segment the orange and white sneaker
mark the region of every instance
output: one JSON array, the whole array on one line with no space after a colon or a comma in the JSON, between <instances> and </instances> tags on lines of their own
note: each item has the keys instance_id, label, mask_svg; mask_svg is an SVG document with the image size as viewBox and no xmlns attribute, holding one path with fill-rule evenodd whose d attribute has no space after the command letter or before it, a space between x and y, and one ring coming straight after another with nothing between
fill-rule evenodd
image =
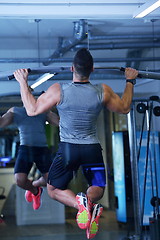
<instances>
[{"instance_id":1,"label":"orange and white sneaker","mask_svg":"<svg viewBox=\"0 0 160 240\"><path fill-rule=\"evenodd\" d=\"M96 204L92 202L91 201L89 197L87 197L88 201L88 208L91 214L92 212L93 206Z\"/></svg>"},{"instance_id":2,"label":"orange and white sneaker","mask_svg":"<svg viewBox=\"0 0 160 240\"><path fill-rule=\"evenodd\" d=\"M36 195L32 194L33 204L33 208L34 210L38 210L41 206L42 204L41 197L43 190L43 188L39 187L38 188L38 194Z\"/></svg>"},{"instance_id":3,"label":"orange and white sneaker","mask_svg":"<svg viewBox=\"0 0 160 240\"><path fill-rule=\"evenodd\" d=\"M91 216L88 205L88 199L86 195L83 193L81 192L76 195L76 199L78 204L79 210L76 217L77 225L78 223L79 228L83 229L87 229L85 228L89 227Z\"/></svg>"},{"instance_id":4,"label":"orange and white sneaker","mask_svg":"<svg viewBox=\"0 0 160 240\"><path fill-rule=\"evenodd\" d=\"M28 190L26 190L25 193L25 200L30 203L31 202L33 201L32 196L32 192L31 192Z\"/></svg>"},{"instance_id":5,"label":"orange and white sneaker","mask_svg":"<svg viewBox=\"0 0 160 240\"><path fill-rule=\"evenodd\" d=\"M98 221L103 211L103 208L101 204L97 204L93 205L93 210L91 219L90 224L86 231L87 238L90 239L94 238L98 231L98 225L99 227Z\"/></svg>"}]
</instances>

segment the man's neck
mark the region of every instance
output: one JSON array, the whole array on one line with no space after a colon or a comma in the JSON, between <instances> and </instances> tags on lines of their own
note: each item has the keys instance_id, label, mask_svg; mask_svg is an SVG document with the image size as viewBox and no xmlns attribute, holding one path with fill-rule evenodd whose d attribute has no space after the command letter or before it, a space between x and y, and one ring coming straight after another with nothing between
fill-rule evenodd
<instances>
[{"instance_id":1,"label":"man's neck","mask_svg":"<svg viewBox=\"0 0 160 240\"><path fill-rule=\"evenodd\" d=\"M89 82L89 78L82 79L82 78L75 76L73 76L73 82Z\"/></svg>"}]
</instances>

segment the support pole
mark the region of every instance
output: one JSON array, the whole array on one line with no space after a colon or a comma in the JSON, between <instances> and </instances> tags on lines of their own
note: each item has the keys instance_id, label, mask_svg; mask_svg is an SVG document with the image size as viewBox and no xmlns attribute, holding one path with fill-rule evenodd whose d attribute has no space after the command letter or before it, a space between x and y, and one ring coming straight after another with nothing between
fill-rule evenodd
<instances>
[{"instance_id":1,"label":"support pole","mask_svg":"<svg viewBox=\"0 0 160 240\"><path fill-rule=\"evenodd\" d=\"M132 238L135 240L140 240L141 228L141 218L140 203L139 184L138 168L137 153L137 143L136 132L135 113L135 105L136 104L132 103L131 109L127 116L128 118L128 131L129 137L130 155L131 168L132 180L133 198L134 217L135 233L134 237Z\"/></svg>"}]
</instances>

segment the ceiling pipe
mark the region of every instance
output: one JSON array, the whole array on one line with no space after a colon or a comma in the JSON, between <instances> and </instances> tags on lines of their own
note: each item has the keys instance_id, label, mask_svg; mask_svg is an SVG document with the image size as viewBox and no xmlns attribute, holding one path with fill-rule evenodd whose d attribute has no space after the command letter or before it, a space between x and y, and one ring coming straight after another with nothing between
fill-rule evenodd
<instances>
[{"instance_id":1,"label":"ceiling pipe","mask_svg":"<svg viewBox=\"0 0 160 240\"><path fill-rule=\"evenodd\" d=\"M43 62L43 65L46 66L47 66L53 62L52 59L54 58L58 58L62 57L65 53L78 44L82 41L87 38L86 28L86 24L85 20L82 19L77 22L74 22L74 35L72 39L69 39L64 42L64 44L61 40L61 44L59 44L57 48L54 52L48 59L48 60Z\"/></svg>"},{"instance_id":2,"label":"ceiling pipe","mask_svg":"<svg viewBox=\"0 0 160 240\"><path fill-rule=\"evenodd\" d=\"M129 58L142 58L143 55L145 50L143 49L133 49L129 50L126 57ZM140 69L140 65L141 61L136 61L130 60L132 61L126 61L126 66L129 66L136 69Z\"/></svg>"},{"instance_id":3,"label":"ceiling pipe","mask_svg":"<svg viewBox=\"0 0 160 240\"><path fill-rule=\"evenodd\" d=\"M113 80L122 79L120 74L113 74L115 75L108 73L95 73L93 72L90 77L91 80L98 80L111 79ZM52 81L56 82L57 81L61 81L70 80L71 82L73 75L71 72L64 72L66 73L61 73L54 76L55 77L50 79L46 82ZM35 81L36 77L36 75L29 75L28 80L31 83ZM0 82L3 81L8 81L8 79L7 78L1 79L3 78L0 78ZM16 81L14 78L12 81ZM122 75L124 76L123 72Z\"/></svg>"},{"instance_id":4,"label":"ceiling pipe","mask_svg":"<svg viewBox=\"0 0 160 240\"><path fill-rule=\"evenodd\" d=\"M121 49L138 48L159 48L160 46L160 42L126 42L116 43L113 42L109 43L90 43L89 45L89 49L92 50L100 50L104 49L108 50L108 49L112 50L117 49ZM88 46L88 44L86 43L80 43L75 46L73 50L76 51L81 48L87 48Z\"/></svg>"},{"instance_id":5,"label":"ceiling pipe","mask_svg":"<svg viewBox=\"0 0 160 240\"><path fill-rule=\"evenodd\" d=\"M99 63L117 62L138 61L160 61L160 57L128 57L124 58L94 58L94 63ZM0 58L0 63L36 63L40 60L39 59L35 58ZM52 63L68 63L72 64L73 60L73 58L53 58L52 61ZM41 62L46 61L49 59L47 58L41 58Z\"/></svg>"},{"instance_id":6,"label":"ceiling pipe","mask_svg":"<svg viewBox=\"0 0 160 240\"><path fill-rule=\"evenodd\" d=\"M88 31L88 38L91 40L106 40L121 39L152 39L157 40L155 39L160 39L160 34L154 34L154 37L153 34L131 34L125 35L127 34L110 35L103 35L95 36L91 34L91 31Z\"/></svg>"},{"instance_id":7,"label":"ceiling pipe","mask_svg":"<svg viewBox=\"0 0 160 240\"><path fill-rule=\"evenodd\" d=\"M95 72L91 73L90 78L90 80L97 80L112 79L114 80L121 79L123 78L121 77L122 75L124 79L124 73L116 74L114 74L114 75L109 72L110 73L93 73ZM70 80L71 82L73 75L74 74L67 72L69 73L65 72L67 73L61 73L54 76L55 77L47 81L61 81Z\"/></svg>"}]
</instances>

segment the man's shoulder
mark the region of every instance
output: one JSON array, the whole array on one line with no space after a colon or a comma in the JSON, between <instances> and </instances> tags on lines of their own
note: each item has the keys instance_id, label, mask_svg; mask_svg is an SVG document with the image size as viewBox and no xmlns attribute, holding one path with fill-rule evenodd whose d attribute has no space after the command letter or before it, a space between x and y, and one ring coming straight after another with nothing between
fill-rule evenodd
<instances>
[{"instance_id":1,"label":"man's shoulder","mask_svg":"<svg viewBox=\"0 0 160 240\"><path fill-rule=\"evenodd\" d=\"M101 83L96 83L98 84L93 84L94 88L95 88L100 91L104 90L103 89L103 84Z\"/></svg>"},{"instance_id":2,"label":"man's shoulder","mask_svg":"<svg viewBox=\"0 0 160 240\"><path fill-rule=\"evenodd\" d=\"M93 86L102 87L103 84L101 83L96 83L92 84Z\"/></svg>"},{"instance_id":3,"label":"man's shoulder","mask_svg":"<svg viewBox=\"0 0 160 240\"><path fill-rule=\"evenodd\" d=\"M72 83L65 83L61 82L63 83L59 82L54 83L53 86L52 84L50 88L55 90L56 89L57 90L62 88L66 88L65 87L70 85Z\"/></svg>"},{"instance_id":4,"label":"man's shoulder","mask_svg":"<svg viewBox=\"0 0 160 240\"><path fill-rule=\"evenodd\" d=\"M70 82L66 82L68 83L59 83L59 85L61 89L65 89L70 86L72 86L72 83Z\"/></svg>"}]
</instances>

